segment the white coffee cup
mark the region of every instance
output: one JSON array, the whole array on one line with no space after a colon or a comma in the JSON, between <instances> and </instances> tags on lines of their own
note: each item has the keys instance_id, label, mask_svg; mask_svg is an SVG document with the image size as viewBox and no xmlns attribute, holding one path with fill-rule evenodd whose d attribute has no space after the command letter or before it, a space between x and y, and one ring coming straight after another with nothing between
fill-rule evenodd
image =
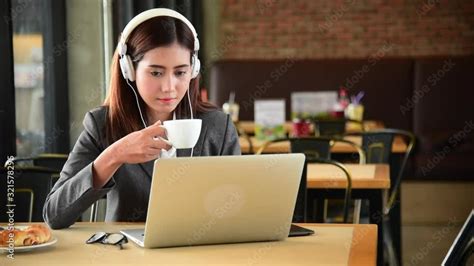
<instances>
[{"instance_id":1,"label":"white coffee cup","mask_svg":"<svg viewBox=\"0 0 474 266\"><path fill-rule=\"evenodd\" d=\"M162 127L166 129L167 135L167 139L160 138L168 144L178 149L188 149L193 148L196 144L199 138L201 130L202 123L202 119L180 119L176 120L172 120L164 121Z\"/></svg>"}]
</instances>

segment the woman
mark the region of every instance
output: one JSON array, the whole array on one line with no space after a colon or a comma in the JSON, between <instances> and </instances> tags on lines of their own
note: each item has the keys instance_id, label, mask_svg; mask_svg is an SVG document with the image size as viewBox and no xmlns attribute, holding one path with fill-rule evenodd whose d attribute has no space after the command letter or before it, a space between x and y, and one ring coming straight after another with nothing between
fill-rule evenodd
<instances>
[{"instance_id":1,"label":"woman","mask_svg":"<svg viewBox=\"0 0 474 266\"><path fill-rule=\"evenodd\" d=\"M153 161L161 156L173 156L173 149L160 138L167 134L161 126L163 120L190 118L192 113L203 122L199 139L193 150L177 150L177 156L239 155L240 151L238 136L230 118L210 104L201 101L198 90L199 82L199 61L197 57L199 42L193 26L180 13L167 9L152 9L139 14L125 28L113 60L109 93L103 105L87 113L83 123L85 128L73 148L57 182L48 196L43 209L44 218L51 228L56 229L68 227L74 223L83 212L99 199L107 194L107 208L106 221L145 221L153 168Z\"/></svg>"}]
</instances>

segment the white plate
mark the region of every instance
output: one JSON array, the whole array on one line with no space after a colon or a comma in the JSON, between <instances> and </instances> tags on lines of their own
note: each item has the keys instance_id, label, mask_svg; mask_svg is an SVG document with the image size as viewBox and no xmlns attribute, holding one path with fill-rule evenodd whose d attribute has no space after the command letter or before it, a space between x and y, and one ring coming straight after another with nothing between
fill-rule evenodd
<instances>
[{"instance_id":1,"label":"white plate","mask_svg":"<svg viewBox=\"0 0 474 266\"><path fill-rule=\"evenodd\" d=\"M48 242L36 245L26 246L15 246L14 249L15 252L26 252L34 250L42 249L55 244L58 240L57 238L53 237L51 237L51 238ZM7 247L0 247L0 252L8 252L9 248ZM16 229L22 230L29 226L15 226L15 230Z\"/></svg>"},{"instance_id":2,"label":"white plate","mask_svg":"<svg viewBox=\"0 0 474 266\"><path fill-rule=\"evenodd\" d=\"M36 245L26 246L15 246L14 249L15 253L18 252L26 252L34 250L42 249L52 245L56 243L57 242L57 238L52 237L48 242ZM8 247L0 247L0 250L4 252L8 252Z\"/></svg>"}]
</instances>

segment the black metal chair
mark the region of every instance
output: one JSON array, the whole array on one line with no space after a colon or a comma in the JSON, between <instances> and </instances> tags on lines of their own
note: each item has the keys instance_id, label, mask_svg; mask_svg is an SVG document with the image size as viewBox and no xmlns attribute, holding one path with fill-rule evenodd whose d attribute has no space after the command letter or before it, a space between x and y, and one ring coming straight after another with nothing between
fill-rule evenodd
<instances>
[{"instance_id":1,"label":"black metal chair","mask_svg":"<svg viewBox=\"0 0 474 266\"><path fill-rule=\"evenodd\" d=\"M311 159L318 158L331 159L331 155L330 151L331 147L337 143L337 142L351 145L358 153L359 161L360 164L364 164L366 159L365 158L365 154L361 148L361 147L351 141L345 140L336 136L336 138L330 137L319 137L301 138L297 139L291 143L291 152L300 152L306 154ZM359 223L361 200L356 200L355 205L353 217L353 223ZM344 218L343 217L344 224L347 220L347 217L345 215L345 211L350 208L350 203L344 202ZM324 213L326 213L327 207L327 202L319 203L317 209L324 209ZM311 198L310 201L314 201ZM345 120L344 125L345 127Z\"/></svg>"},{"instance_id":2,"label":"black metal chair","mask_svg":"<svg viewBox=\"0 0 474 266\"><path fill-rule=\"evenodd\" d=\"M391 164L393 155L392 151L392 147L395 137L398 136L402 137L407 143L407 148L403 156L399 169L393 169L391 166L391 175L395 176L395 178L390 177L392 185L390 190L388 199L384 206L383 220L384 224L384 244L391 265L399 265L399 258L395 254L393 239L391 231L392 225L389 218L390 211L396 204L398 193L408 160L415 144L416 138L414 134L408 131L397 129L380 129L382 130L348 133L344 136L358 136L362 137L362 148L366 155L366 163L382 163Z\"/></svg>"},{"instance_id":3,"label":"black metal chair","mask_svg":"<svg viewBox=\"0 0 474 266\"><path fill-rule=\"evenodd\" d=\"M0 185L0 191L7 191L7 197L0 197L0 222L8 222L9 218L8 211L10 209L14 209L14 220L17 222L42 222L43 220L42 213L44 204L47 196L51 190L52 186L52 174L57 173L50 169L42 167L23 167L15 166L14 171L7 168L1 168L0 171L1 180Z\"/></svg>"},{"instance_id":4,"label":"black metal chair","mask_svg":"<svg viewBox=\"0 0 474 266\"><path fill-rule=\"evenodd\" d=\"M393 169L396 174L396 177L393 181L390 191L390 195L387 203L384 208L384 214L387 215L393 207L397 198L398 192L408 159L412 151L415 144L416 138L414 134L408 131L397 129L382 129L382 130L362 132L347 133L345 136L358 136L362 137L362 148L366 155L366 163L383 163L390 164L393 155L392 150L393 142L396 136L401 136L408 143L407 148L403 156L400 167L399 169Z\"/></svg>"},{"instance_id":5,"label":"black metal chair","mask_svg":"<svg viewBox=\"0 0 474 266\"><path fill-rule=\"evenodd\" d=\"M33 162L33 164L37 166L41 166L56 170L57 172L52 175L52 184L53 186L60 177L60 173L62 169L68 158L68 154L58 154L44 153L46 154L41 154L36 157L31 158ZM91 206L90 211L90 217L89 222L96 222L98 215L100 203L97 201ZM104 200L106 197L104 195Z\"/></svg>"},{"instance_id":6,"label":"black metal chair","mask_svg":"<svg viewBox=\"0 0 474 266\"><path fill-rule=\"evenodd\" d=\"M31 158L34 166L40 166L55 170L58 172L53 174L52 175L52 184L53 186L60 177L60 173L62 169L68 158L68 154L46 153L36 156ZM90 213L90 222L96 222L99 210L99 200L91 206Z\"/></svg>"},{"instance_id":7,"label":"black metal chair","mask_svg":"<svg viewBox=\"0 0 474 266\"><path fill-rule=\"evenodd\" d=\"M256 153L257 154L262 154L268 146L278 142L290 142L290 152L295 153L302 153L306 155L306 161L309 162L313 161L322 163L335 164L338 168L344 167L345 172L348 174L348 186L346 189L345 198L349 195L350 196L352 187L351 184L351 177L350 175L343 165L338 162L330 159L331 155L330 150L335 143L340 142L348 144L354 147L357 151L359 155L359 159L361 162L365 162L365 154L359 146L353 142L342 139L336 139L325 137L315 137L293 138L289 137L268 141L262 145ZM314 202L313 198L308 199L306 184L307 180L306 175L306 166L302 177L297 201L297 205L295 209L295 217L304 217L302 220L306 221L307 217L307 209L306 202ZM348 215L345 214L349 208L349 204L345 199L343 213L344 213L343 221L347 223ZM319 209L324 209L325 203L319 205ZM299 210L303 206L304 211ZM297 223L302 221L293 221Z\"/></svg>"},{"instance_id":8,"label":"black metal chair","mask_svg":"<svg viewBox=\"0 0 474 266\"><path fill-rule=\"evenodd\" d=\"M50 173L51 186L48 191L48 193L60 177L60 173L62 169L68 158L67 154L45 153L32 157L17 157L10 161L15 165L15 169L20 169L21 172L23 168L24 169L39 169L42 171ZM23 217L32 217L37 220L39 219L38 214L23 214L27 212L25 212L23 206L30 206L24 204L28 204L30 197L34 203L36 204L34 198L38 195L34 193L29 196L26 192L15 196L16 199L21 203L22 209L17 211L19 211L18 216L22 221L27 219ZM99 203L97 202L91 206L90 213L90 221L93 222L97 221L98 209ZM8 160L5 164L5 167L9 162Z\"/></svg>"}]
</instances>

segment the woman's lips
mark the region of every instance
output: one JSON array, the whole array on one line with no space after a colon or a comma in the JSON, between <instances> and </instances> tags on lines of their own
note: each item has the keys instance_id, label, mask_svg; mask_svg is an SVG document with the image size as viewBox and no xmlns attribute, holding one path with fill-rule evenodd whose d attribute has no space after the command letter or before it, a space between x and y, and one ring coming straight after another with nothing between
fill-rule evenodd
<instances>
[{"instance_id":1,"label":"woman's lips","mask_svg":"<svg viewBox=\"0 0 474 266\"><path fill-rule=\"evenodd\" d=\"M159 101L163 103L170 103L174 101L176 99L174 98L158 98Z\"/></svg>"}]
</instances>

